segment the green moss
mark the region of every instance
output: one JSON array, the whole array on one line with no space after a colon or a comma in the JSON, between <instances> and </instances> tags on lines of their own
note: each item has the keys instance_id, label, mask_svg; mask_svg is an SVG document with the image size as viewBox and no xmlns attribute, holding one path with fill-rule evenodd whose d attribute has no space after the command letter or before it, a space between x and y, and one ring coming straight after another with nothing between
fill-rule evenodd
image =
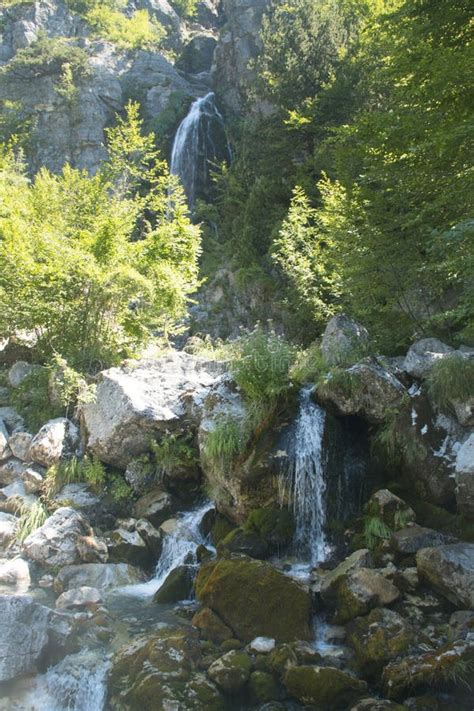
<instances>
[{"instance_id":1,"label":"green moss","mask_svg":"<svg viewBox=\"0 0 474 711\"><path fill-rule=\"evenodd\" d=\"M272 674L262 671L255 671L250 675L249 688L252 701L257 704L263 704L280 698L281 693L277 683Z\"/></svg>"},{"instance_id":2,"label":"green moss","mask_svg":"<svg viewBox=\"0 0 474 711\"><path fill-rule=\"evenodd\" d=\"M230 532L236 528L235 524L231 523L226 517L217 513L215 521L212 527L210 535L213 545L217 546L219 542L223 540Z\"/></svg>"},{"instance_id":3,"label":"green moss","mask_svg":"<svg viewBox=\"0 0 474 711\"><path fill-rule=\"evenodd\" d=\"M362 681L344 672L332 667L323 667L301 666L291 668L285 673L284 683L290 693L303 703L315 705L319 708L331 709L338 708L349 708L361 695L368 686Z\"/></svg>"},{"instance_id":4,"label":"green moss","mask_svg":"<svg viewBox=\"0 0 474 711\"><path fill-rule=\"evenodd\" d=\"M283 546L291 543L294 533L295 524L292 514L286 509L279 509L261 508L251 511L249 514L243 528L245 532L256 534L273 546Z\"/></svg>"}]
</instances>

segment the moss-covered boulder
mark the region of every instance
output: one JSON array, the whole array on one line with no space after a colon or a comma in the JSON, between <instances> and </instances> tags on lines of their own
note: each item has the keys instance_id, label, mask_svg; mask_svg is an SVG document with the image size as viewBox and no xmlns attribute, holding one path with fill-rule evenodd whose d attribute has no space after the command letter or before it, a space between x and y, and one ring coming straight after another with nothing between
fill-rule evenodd
<instances>
[{"instance_id":1,"label":"moss-covered boulder","mask_svg":"<svg viewBox=\"0 0 474 711\"><path fill-rule=\"evenodd\" d=\"M192 619L192 624L199 629L201 637L212 641L218 643L222 642L233 637L233 632L210 608L204 607L196 613Z\"/></svg>"},{"instance_id":2,"label":"moss-covered boulder","mask_svg":"<svg viewBox=\"0 0 474 711\"><path fill-rule=\"evenodd\" d=\"M348 627L347 636L347 641L354 649L359 670L365 676L373 677L379 674L388 662L408 652L410 646L415 640L414 630L399 614L391 610L380 608L372 611L368 616L356 618Z\"/></svg>"},{"instance_id":3,"label":"moss-covered boulder","mask_svg":"<svg viewBox=\"0 0 474 711\"><path fill-rule=\"evenodd\" d=\"M219 555L223 555L227 553L244 554L257 559L263 559L267 557L270 551L270 548L264 539L254 532L247 532L242 528L237 528L232 531L218 544L217 549Z\"/></svg>"},{"instance_id":4,"label":"moss-covered boulder","mask_svg":"<svg viewBox=\"0 0 474 711\"><path fill-rule=\"evenodd\" d=\"M185 564L177 567L170 572L161 586L154 596L154 602L162 604L171 603L190 598L193 586L193 576L191 568Z\"/></svg>"},{"instance_id":5,"label":"moss-covered boulder","mask_svg":"<svg viewBox=\"0 0 474 711\"><path fill-rule=\"evenodd\" d=\"M253 672L250 677L249 684L250 698L253 704L262 704L280 699L282 695L282 691L273 674L264 671L258 670Z\"/></svg>"},{"instance_id":6,"label":"moss-covered boulder","mask_svg":"<svg viewBox=\"0 0 474 711\"><path fill-rule=\"evenodd\" d=\"M415 513L411 507L402 499L397 496L387 489L380 489L373 494L365 506L365 510L368 516L377 518L381 520L392 530L397 530L404 527L409 523L415 521Z\"/></svg>"},{"instance_id":7,"label":"moss-covered boulder","mask_svg":"<svg viewBox=\"0 0 474 711\"><path fill-rule=\"evenodd\" d=\"M298 639L311 639L311 630L310 621L312 604L309 591L299 584L276 570L267 563L244 557L216 560L202 566L196 579L196 595L201 602L215 611L224 622L233 629L236 635L247 643L259 636L273 637L278 642L292 641Z\"/></svg>"},{"instance_id":8,"label":"moss-covered boulder","mask_svg":"<svg viewBox=\"0 0 474 711\"><path fill-rule=\"evenodd\" d=\"M217 546L230 532L236 528L235 524L230 522L226 517L218 513L214 515L214 520L212 525L210 529L210 537L212 542L214 546Z\"/></svg>"},{"instance_id":9,"label":"moss-covered boulder","mask_svg":"<svg viewBox=\"0 0 474 711\"><path fill-rule=\"evenodd\" d=\"M349 708L367 690L367 684L348 673L332 667L310 666L290 667L284 677L284 683L289 694L304 704L309 704L327 711Z\"/></svg>"},{"instance_id":10,"label":"moss-covered boulder","mask_svg":"<svg viewBox=\"0 0 474 711\"><path fill-rule=\"evenodd\" d=\"M226 693L232 694L240 692L249 680L253 665L251 657L244 652L235 650L228 652L211 664L208 670L208 675L217 685L220 689Z\"/></svg>"},{"instance_id":11,"label":"moss-covered boulder","mask_svg":"<svg viewBox=\"0 0 474 711\"><path fill-rule=\"evenodd\" d=\"M276 549L289 545L292 541L295 529L295 524L293 515L286 509L261 508L251 511L244 525L245 532L255 534L265 541L271 548Z\"/></svg>"}]
</instances>

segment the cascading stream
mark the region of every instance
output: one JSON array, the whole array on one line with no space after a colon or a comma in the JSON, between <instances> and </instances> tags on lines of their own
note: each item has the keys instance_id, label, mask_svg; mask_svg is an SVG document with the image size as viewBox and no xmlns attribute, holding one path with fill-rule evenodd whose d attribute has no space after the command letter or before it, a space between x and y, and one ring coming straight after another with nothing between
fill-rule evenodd
<instances>
[{"instance_id":1,"label":"cascading stream","mask_svg":"<svg viewBox=\"0 0 474 711\"><path fill-rule=\"evenodd\" d=\"M209 170L209 164L222 159L230 160L231 155L225 131L223 118L216 106L214 92L209 93L193 102L188 113L179 126L173 142L170 167L171 173L179 177L184 189L190 209L194 208L199 182L207 182Z\"/></svg>"}]
</instances>

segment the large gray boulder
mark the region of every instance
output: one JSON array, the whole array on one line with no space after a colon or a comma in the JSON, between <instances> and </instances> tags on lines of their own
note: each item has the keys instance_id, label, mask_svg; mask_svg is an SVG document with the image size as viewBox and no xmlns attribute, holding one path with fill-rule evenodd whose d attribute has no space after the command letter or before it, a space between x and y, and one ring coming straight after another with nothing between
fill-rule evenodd
<instances>
[{"instance_id":1,"label":"large gray boulder","mask_svg":"<svg viewBox=\"0 0 474 711\"><path fill-rule=\"evenodd\" d=\"M14 592L18 594L27 592L30 586L31 581L29 567L27 562L21 558L17 557L12 559L0 559L0 588L6 587L14 589Z\"/></svg>"},{"instance_id":2,"label":"large gray boulder","mask_svg":"<svg viewBox=\"0 0 474 711\"><path fill-rule=\"evenodd\" d=\"M82 407L82 417L88 433L88 448L102 460L113 465L125 468L131 460L149 450L151 440L170 430L178 431L186 419L198 419L204 397L218 376L215 365L184 353L173 352L157 360L144 360L132 365L115 368L102 372L99 377L95 402L86 404Z\"/></svg>"},{"instance_id":3,"label":"large gray boulder","mask_svg":"<svg viewBox=\"0 0 474 711\"><path fill-rule=\"evenodd\" d=\"M474 609L474 544L461 542L456 544L426 548L419 550L416 556L417 566L420 577L427 581L434 589L440 593L456 606L462 609Z\"/></svg>"},{"instance_id":4,"label":"large gray boulder","mask_svg":"<svg viewBox=\"0 0 474 711\"><path fill-rule=\"evenodd\" d=\"M422 548L433 547L439 545L444 545L457 542L455 537L447 535L435 530L427 528L415 524L394 532L390 541L391 548L399 555L412 555Z\"/></svg>"},{"instance_id":5,"label":"large gray boulder","mask_svg":"<svg viewBox=\"0 0 474 711\"><path fill-rule=\"evenodd\" d=\"M431 370L434 364L453 353L454 349L435 338L425 338L414 343L409 349L405 358L403 368L410 376L420 379L426 378Z\"/></svg>"},{"instance_id":6,"label":"large gray boulder","mask_svg":"<svg viewBox=\"0 0 474 711\"><path fill-rule=\"evenodd\" d=\"M345 363L352 358L352 364L366 354L369 339L369 335L366 328L352 319L342 314L333 317L328 323L324 332L321 344L321 351L326 363L330 366L334 366Z\"/></svg>"},{"instance_id":7,"label":"large gray boulder","mask_svg":"<svg viewBox=\"0 0 474 711\"><path fill-rule=\"evenodd\" d=\"M43 426L31 441L28 454L31 461L35 462L45 467L49 467L57 463L63 458L71 457L75 453L79 443L79 431L75 424L66 418L60 417L49 421Z\"/></svg>"},{"instance_id":8,"label":"large gray boulder","mask_svg":"<svg viewBox=\"0 0 474 711\"><path fill-rule=\"evenodd\" d=\"M1 631L0 642L0 681L7 681L21 675L33 673L37 670L36 666L49 641L48 632L48 623L50 612L47 608L35 602L30 598L25 596L0 596L0 627Z\"/></svg>"},{"instance_id":9,"label":"large gray boulder","mask_svg":"<svg viewBox=\"0 0 474 711\"><path fill-rule=\"evenodd\" d=\"M60 593L66 590L78 588L86 586L95 588L102 591L143 582L145 578L143 573L137 567L123 563L90 563L79 565L71 565L63 567L57 576L54 582L55 590Z\"/></svg>"},{"instance_id":10,"label":"large gray boulder","mask_svg":"<svg viewBox=\"0 0 474 711\"><path fill-rule=\"evenodd\" d=\"M471 434L460 448L457 454L455 466L456 496L457 504L460 512L469 518L474 518L474 434Z\"/></svg>"},{"instance_id":11,"label":"large gray boulder","mask_svg":"<svg viewBox=\"0 0 474 711\"><path fill-rule=\"evenodd\" d=\"M63 507L56 510L53 515L49 517L43 525L31 533L25 540L23 546L25 555L31 559L48 567L72 565L81 561L91 562L91 559L100 562L106 562L108 555L105 543L94 537L92 529L84 517L74 509L67 507Z\"/></svg>"},{"instance_id":12,"label":"large gray boulder","mask_svg":"<svg viewBox=\"0 0 474 711\"><path fill-rule=\"evenodd\" d=\"M8 382L11 387L16 389L20 387L26 378L38 371L40 367L24 361L18 361L11 367L8 373Z\"/></svg>"}]
</instances>

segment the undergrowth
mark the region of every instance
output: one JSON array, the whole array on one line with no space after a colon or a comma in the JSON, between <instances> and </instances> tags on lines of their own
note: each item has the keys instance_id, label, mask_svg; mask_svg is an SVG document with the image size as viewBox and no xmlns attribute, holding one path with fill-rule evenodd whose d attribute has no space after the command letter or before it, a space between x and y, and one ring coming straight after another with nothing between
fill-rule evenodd
<instances>
[{"instance_id":1,"label":"undergrowth","mask_svg":"<svg viewBox=\"0 0 474 711\"><path fill-rule=\"evenodd\" d=\"M465 357L459 354L455 354L441 359L435 363L428 376L427 383L429 392L432 399L438 407L443 408L449 407L452 401L459 400L464 401L474 396L474 358Z\"/></svg>"}]
</instances>

